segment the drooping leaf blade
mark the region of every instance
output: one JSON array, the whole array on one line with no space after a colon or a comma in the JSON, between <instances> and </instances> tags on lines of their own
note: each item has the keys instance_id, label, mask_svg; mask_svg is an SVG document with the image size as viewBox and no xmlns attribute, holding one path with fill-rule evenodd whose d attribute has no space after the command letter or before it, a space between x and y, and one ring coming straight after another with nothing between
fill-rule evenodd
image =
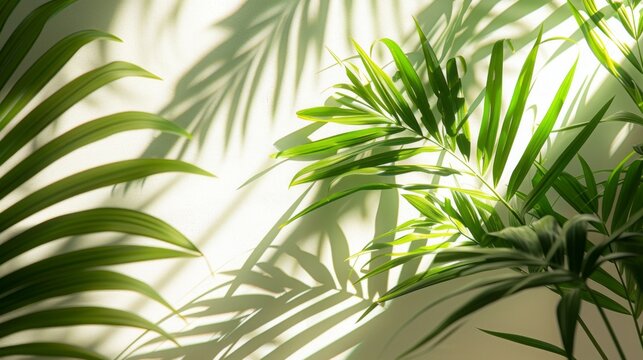
<instances>
[{"instance_id":1,"label":"drooping leaf blade","mask_svg":"<svg viewBox=\"0 0 643 360\"><path fill-rule=\"evenodd\" d=\"M37 106L28 114L0 140L0 164L2 164L69 108L96 90L109 83L124 77L134 76L152 78L157 78L156 76L135 65L124 62L114 62L90 71L69 82Z\"/></svg>"},{"instance_id":2,"label":"drooping leaf blade","mask_svg":"<svg viewBox=\"0 0 643 360\"><path fill-rule=\"evenodd\" d=\"M0 347L0 357L11 356L52 356L66 358L71 358L89 360L108 360L108 358L93 351L80 347L68 344L48 342L33 342L31 343L25 343Z\"/></svg>"},{"instance_id":3,"label":"drooping leaf blade","mask_svg":"<svg viewBox=\"0 0 643 360\"><path fill-rule=\"evenodd\" d=\"M521 212L525 213L533 207L540 197L544 195L559 175L567 166L593 132L600 120L608 109L611 104L612 100L610 100L598 111L587 126L583 128L570 144L565 148L560 156L556 160L549 170L532 190L528 195L524 205Z\"/></svg>"},{"instance_id":4,"label":"drooping leaf blade","mask_svg":"<svg viewBox=\"0 0 643 360\"><path fill-rule=\"evenodd\" d=\"M46 3L33 10L13 31L0 50L0 89L4 87L9 79L32 47L45 25L51 17L77 0L54 0ZM15 5L8 3L3 10L12 10Z\"/></svg>"},{"instance_id":5,"label":"drooping leaf blade","mask_svg":"<svg viewBox=\"0 0 643 360\"><path fill-rule=\"evenodd\" d=\"M72 307L68 308L63 308L38 311L15 317L0 323L0 338L25 330L54 327L92 324L125 326L151 330L174 342L176 342L172 336L156 325L135 314L121 310L101 307Z\"/></svg>"},{"instance_id":6,"label":"drooping leaf blade","mask_svg":"<svg viewBox=\"0 0 643 360\"><path fill-rule=\"evenodd\" d=\"M24 74L20 77L0 103L0 129L4 128L35 96L69 60L81 47L94 40L101 39L120 41L116 36L96 30L82 30L67 36L53 46L26 70Z\"/></svg>"},{"instance_id":7,"label":"drooping leaf blade","mask_svg":"<svg viewBox=\"0 0 643 360\"><path fill-rule=\"evenodd\" d=\"M574 352L574 342L576 326L578 320L581 302L580 289L574 288L564 291L557 307L557 316L560 333L566 354L568 358L572 359Z\"/></svg>"},{"instance_id":8,"label":"drooping leaf blade","mask_svg":"<svg viewBox=\"0 0 643 360\"><path fill-rule=\"evenodd\" d=\"M57 160L70 153L84 146L121 132L144 129L151 129L188 137L188 133L177 125L157 115L141 112L125 112L107 116L82 124L49 142L30 154L30 155L0 177L0 199L4 197L26 181Z\"/></svg>"},{"instance_id":9,"label":"drooping leaf blade","mask_svg":"<svg viewBox=\"0 0 643 360\"><path fill-rule=\"evenodd\" d=\"M68 176L30 194L15 203L0 213L0 232L31 215L54 204L69 198L95 189L130 181L165 172L180 172L211 176L209 173L193 165L178 160L158 159L137 159L122 161L96 167Z\"/></svg>"},{"instance_id":10,"label":"drooping leaf blade","mask_svg":"<svg viewBox=\"0 0 643 360\"><path fill-rule=\"evenodd\" d=\"M480 330L490 335L494 336L516 343L543 350L566 357L566 354L564 350L557 346L547 342L533 338L525 336L509 333L500 332L482 329Z\"/></svg>"},{"instance_id":11,"label":"drooping leaf blade","mask_svg":"<svg viewBox=\"0 0 643 360\"><path fill-rule=\"evenodd\" d=\"M49 219L26 230L8 239L0 245L0 264L18 256L36 247L61 238L101 232L114 232L142 236L163 241L190 251L199 252L195 245L180 232L170 225L159 219L144 213L134 210L119 208L96 208L88 210L71 213Z\"/></svg>"}]
</instances>

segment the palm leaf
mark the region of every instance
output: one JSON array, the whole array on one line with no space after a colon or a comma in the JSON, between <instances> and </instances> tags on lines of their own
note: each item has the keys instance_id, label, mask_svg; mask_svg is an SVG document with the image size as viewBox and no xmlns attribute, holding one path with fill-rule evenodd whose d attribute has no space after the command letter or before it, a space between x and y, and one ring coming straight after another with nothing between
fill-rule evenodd
<instances>
[{"instance_id":1,"label":"palm leaf","mask_svg":"<svg viewBox=\"0 0 643 360\"><path fill-rule=\"evenodd\" d=\"M291 149L293 154L310 150L317 161L296 172L291 185L331 178L330 193L290 218L288 223L324 206L362 191L400 189L405 200L419 212L419 217L383 234L392 240L372 241L353 257L365 254L371 255L361 268L365 273L359 280L368 282L401 266L412 266L415 273L402 271L407 276L380 295L360 319L373 311L377 305L432 286L470 275L510 268L520 273L517 277L465 288L482 290L438 325L405 355L436 339L473 311L522 290L534 287L546 287L561 296L558 314L560 332L565 350L556 347L554 352L572 357L576 325L581 299L621 314L635 314L608 296L585 287L588 278L629 302L632 298L627 287L603 269L600 264L612 261L637 261L639 249L621 238L624 250L614 253L593 250L592 246L605 250L605 244L595 245L589 241L588 228L590 224L603 235L607 234L605 222L587 215L574 216L568 221L548 198L547 193L552 188L579 213L597 213L601 196L604 209L612 210L623 170L626 174L618 199L619 206L617 227L626 222L632 229L631 216L638 216L634 204L639 196L640 162L618 168L604 184L580 155L583 176L576 177L565 170L601 122L619 121L640 124L640 116L621 112L605 118L611 99L589 121L558 129L554 129L570 90L578 62L577 58L564 78L508 181L506 196L500 195L496 188L503 177L527 103L539 48L542 42L542 30L523 65L506 114L501 123L504 40L494 43L485 92L474 103L485 100L475 151L478 171L469 161L471 141L467 109L456 57L446 60L446 72L418 24L417 29L429 86L425 89L420 72L413 67L411 58L391 39L382 39L393 59L395 73L389 76L359 45L355 45L365 73L348 61L341 61L350 82L336 85L338 107L312 108L307 116L351 124L341 118L381 116L381 121L413 133L413 137L393 133L385 140L370 139L351 143L355 130ZM547 170L538 160L552 132L581 130ZM424 183L385 183L367 176L395 176L421 172L439 175ZM427 150L441 153L433 172L421 170L428 165L399 163ZM342 188L339 181L354 174L368 178L363 185ZM515 341L553 351L552 346L523 337L513 337ZM532 187L524 193L518 190L535 167ZM379 119L375 123L358 122L377 133L381 129ZM430 256L430 265L419 271L418 260ZM440 176L453 176L455 186L442 184ZM485 173L491 166L493 183L488 182ZM399 237L392 237L397 231L415 231ZM521 208L517 210L512 199L516 194ZM506 213L512 216L507 227L503 218ZM471 186L472 178L479 186ZM329 147L326 154L321 145Z\"/></svg>"},{"instance_id":2,"label":"palm leaf","mask_svg":"<svg viewBox=\"0 0 643 360\"><path fill-rule=\"evenodd\" d=\"M0 51L0 87L3 91L0 100L0 129L7 129L0 140L0 164L16 163L0 174L0 198L18 198L0 212L0 233L13 232L0 245L0 264L15 264L16 258L59 239L71 236L81 236L77 241L84 243L83 235L100 232L113 232L147 237L173 248L136 245L95 246L88 242L82 249L66 252L55 252L40 260L28 260L0 274L0 313L4 316L0 328L0 337L6 337L22 331L81 325L109 325L133 327L153 331L174 342L173 337L153 323L128 311L97 306L72 306L57 308L47 304L47 300L97 291L114 290L132 292L161 304L176 314L175 309L150 286L139 280L116 271L108 270L105 266L163 259L194 257L201 253L184 235L162 220L135 210L108 208L85 209L47 219L16 232L14 228L25 219L65 200L97 189L165 172L183 172L204 175L211 175L196 166L175 160L157 159L136 159L101 165L71 174L50 184L25 190L25 183L68 154L107 137L126 131L147 129L188 137L188 132L171 122L156 115L140 112L122 112L84 123L40 146L36 146L19 162L13 158L70 108L95 91L112 82L128 76L156 77L143 69L125 62L114 62L89 71L66 84L48 96L41 92L81 47L97 39L119 40L112 35L94 30L83 30L67 36L52 46L22 73L18 70L47 22L58 12L74 2L70 0L52 0L35 9L9 34ZM42 342L14 344L8 342L0 351L0 356L20 355L68 357L86 359L105 359L102 355L73 344ZM0 5L0 29L17 6L17 1L3 1ZM30 103L38 97L45 99L20 116ZM9 79L16 77L15 83L9 85Z\"/></svg>"},{"instance_id":3,"label":"palm leaf","mask_svg":"<svg viewBox=\"0 0 643 360\"><path fill-rule=\"evenodd\" d=\"M508 184L507 197L510 198L514 195L527 175L528 172L549 136L559 115L572 82L576 67L577 61L576 61L564 79L555 95L551 105L548 110L543 119L531 138L524 152L514 170Z\"/></svg>"},{"instance_id":4,"label":"palm leaf","mask_svg":"<svg viewBox=\"0 0 643 360\"><path fill-rule=\"evenodd\" d=\"M565 351L557 346L544 341L520 335L500 332L482 329L480 330L490 335L498 337L509 341L528 346L547 351L556 354L563 356L567 356L566 355Z\"/></svg>"}]
</instances>

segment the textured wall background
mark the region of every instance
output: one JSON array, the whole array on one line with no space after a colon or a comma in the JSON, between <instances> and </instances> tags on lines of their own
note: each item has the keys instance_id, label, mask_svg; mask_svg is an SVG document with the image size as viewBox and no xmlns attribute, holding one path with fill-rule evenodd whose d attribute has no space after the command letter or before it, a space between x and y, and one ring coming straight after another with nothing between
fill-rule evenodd
<instances>
[{"instance_id":1,"label":"textured wall background","mask_svg":"<svg viewBox=\"0 0 643 360\"><path fill-rule=\"evenodd\" d=\"M344 259L368 241L414 214L393 192L358 197L337 204L279 230L279 226L299 207L325 192L324 187L287 186L300 164L286 162L239 189L247 180L277 163L268 157L279 147L310 135L310 127L290 137L282 138L307 124L293 116L296 109L321 104L330 93L326 89L343 78L325 47L344 57L351 56L350 37L365 47L384 36L403 43L407 51L417 50L412 19L415 15L441 51L465 56L470 67L466 95L470 103L483 89L491 44L501 38L513 38L517 52L507 58L505 67L512 70L504 86L511 86L542 22L548 36L567 36L579 41L581 37L563 1L505 1L247 0L177 0L155 1L81 0L62 13L44 31L43 48L73 30L87 27L104 29L122 38L124 43L96 43L82 50L48 91L97 65L112 60L129 60L162 77L164 81L124 79L90 96L86 102L65 113L61 126L45 136L57 134L87 119L118 111L135 109L161 113L185 126L195 137L188 142L145 132L132 132L107 139L80 154L73 154L31 181L46 184L74 169L132 155L181 157L217 174L218 179L163 175L129 187L94 192L47 210L52 214L87 203L126 204L143 208L176 226L201 247L215 273L211 275L205 260L155 262L126 267L128 271L156 286L173 305L181 307L207 292L187 309L188 323L173 317L162 324L179 333L182 350L147 335L136 344L140 358L170 358L205 359L314 358L391 359L417 340L462 300L457 298L417 317L414 312L449 288L444 286L403 298L362 321L354 323L375 294L389 287L410 268L356 287L348 284L350 269ZM559 344L555 313L556 296L544 290L525 292L470 317L462 328L425 356L437 359L545 359L553 356L489 337L475 328L517 332ZM571 92L580 95L564 107L565 123L586 121L610 96L617 96L612 109L635 110L625 92L601 68L584 44L552 42L543 47L537 66L540 70L531 97L531 118L537 122L578 52L581 60ZM641 135L628 126L603 124L581 152L591 165L614 164ZM48 336L80 339L114 356L139 335L139 331L84 327L71 332L48 332ZM162 319L167 310L129 295L101 292L95 298L136 310L152 319ZM580 359L597 358L585 337L579 334L577 348ZM607 334L588 306L583 311L598 336ZM551 143L552 155L570 139L562 135ZM94 236L96 242L128 241L103 234ZM42 2L29 0L19 4L25 12ZM71 239L55 246L72 247L79 246ZM46 249L28 257L48 256ZM400 325L411 318L409 326L398 332ZM35 333L22 333L23 337L42 337ZM520 132L527 137L530 130L526 125ZM634 336L622 342L636 344Z\"/></svg>"}]
</instances>

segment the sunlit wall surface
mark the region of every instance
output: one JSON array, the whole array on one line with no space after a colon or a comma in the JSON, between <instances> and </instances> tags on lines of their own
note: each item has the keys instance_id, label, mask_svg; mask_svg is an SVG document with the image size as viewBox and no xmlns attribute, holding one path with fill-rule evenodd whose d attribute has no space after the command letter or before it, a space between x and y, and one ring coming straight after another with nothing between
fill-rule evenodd
<instances>
[{"instance_id":1,"label":"sunlit wall surface","mask_svg":"<svg viewBox=\"0 0 643 360\"><path fill-rule=\"evenodd\" d=\"M409 52L419 48L412 17L416 17L442 56L460 54L469 62L465 98L475 100L484 86L491 47L496 40L510 38L516 51L506 57L505 80L511 87L542 23L545 37L566 36L580 43L554 41L543 44L527 113L529 125L521 127L518 141L525 141L546 110L556 88L577 56L581 56L570 94L578 94L564 106L561 125L587 121L603 103L597 100L615 96L613 108L637 110L618 83L603 70L582 40L582 36L564 1L520 1L232 0L102 1L79 0L49 23L37 47L44 50L63 35L82 28L101 28L122 38L124 43L100 42L82 49L45 90L50 91L92 67L113 60L128 60L160 76L163 80L125 79L106 87L65 113L58 126L41 135L40 142L71 128L82 120L124 110L143 110L158 113L178 123L193 134L191 141L141 130L111 137L67 157L32 180L33 185L48 183L80 168L133 156L182 158L214 173L217 177L162 175L128 185L92 192L57 205L26 220L22 225L34 224L46 217L90 204L121 205L142 209L176 226L198 245L205 257L188 260L168 260L124 266L122 270L153 285L173 305L184 310L184 319L170 315L166 309L132 294L99 291L84 298L57 298L45 304L100 303L136 311L174 333L181 346L134 329L96 327L24 332L7 339L69 340L111 355L139 359L305 359L392 359L417 341L465 297L457 297L417 316L417 312L432 300L466 282L443 285L400 299L356 322L373 298L410 274L400 269L355 286L350 283L352 262L345 260L373 238L416 213L393 191L361 195L323 209L285 227L280 227L294 212L327 192L325 186L287 186L301 164L290 162L280 163L269 155L310 136L314 139L333 132L324 128L316 132L294 114L297 109L323 104L330 93L328 87L345 79L326 47L343 59L352 56L351 38L367 49L376 40L386 36L400 43ZM477 328L519 333L560 344L555 315L557 296L546 290L529 290L470 316L461 328L420 358L449 359L555 359L552 355L490 337ZM603 124L581 152L596 168L623 158L643 134L630 124ZM76 239L67 239L26 255L30 260L46 257L54 251L83 247ZM597 358L586 336L577 336L578 359ZM589 305L583 309L599 337L608 334ZM131 240L107 233L90 236L93 242L106 244ZM571 136L553 136L548 146L552 155L567 145ZM372 52L383 64L391 61L380 44ZM23 1L17 8L25 14L43 1ZM621 342L628 347L638 347L635 334L625 335ZM630 319L613 318L614 326L628 326ZM505 90L506 104L512 94Z\"/></svg>"}]
</instances>

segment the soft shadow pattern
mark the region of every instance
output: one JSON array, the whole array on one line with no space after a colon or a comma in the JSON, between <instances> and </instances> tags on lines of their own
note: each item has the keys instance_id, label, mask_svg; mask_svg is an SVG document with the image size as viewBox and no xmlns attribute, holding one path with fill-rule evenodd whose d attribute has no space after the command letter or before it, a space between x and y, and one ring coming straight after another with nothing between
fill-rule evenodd
<instances>
[{"instance_id":1,"label":"soft shadow pattern","mask_svg":"<svg viewBox=\"0 0 643 360\"><path fill-rule=\"evenodd\" d=\"M358 197L349 202L323 211L318 218L305 219L294 226L291 234L278 244L273 244L274 234L293 213L304 197L302 196L275 224L271 231L248 259L243 268L221 274L226 277L232 276L216 290L225 292L224 296L206 296L179 309L194 326L175 334L184 347L148 351L164 339L158 338L143 345L142 351L149 350L127 358L134 359L156 358L171 359L183 356L187 359L206 359L211 358L242 359L251 358L259 349L269 345L271 349L261 357L267 359L284 359L347 319L355 319L371 302L372 290L350 285L359 278L346 260L350 256L347 238L336 223L357 205L364 203L364 199ZM316 358L332 358L358 345L366 334L360 326L337 341L333 341L317 353ZM383 197L379 204L382 209L397 209L397 199L396 195ZM302 327L301 331L285 339L282 334L294 327ZM341 308L320 319L312 320L317 315L335 307ZM191 339L200 336L209 339L190 344ZM331 264L321 261L329 250ZM233 314L220 320L216 320L216 315ZM310 239L302 243L303 238Z\"/></svg>"},{"instance_id":2,"label":"soft shadow pattern","mask_svg":"<svg viewBox=\"0 0 643 360\"><path fill-rule=\"evenodd\" d=\"M242 141L249 122L249 113L258 100L257 91L262 82L266 81L266 74L275 74L275 79L268 84L273 90L269 102L273 115L285 93L292 97L297 92L303 67L309 62L318 68L324 46L331 1L291 0L251 0L244 2L233 14L213 25L231 34L196 63L177 85L175 98L162 111L193 133L201 141L205 140L216 118L225 119L224 148L232 141L235 129L240 132ZM167 154L177 143L169 137L160 137L146 150L146 155L156 155ZM343 17L346 21L345 26L350 29L354 1L345 1ZM375 7L376 1L370 0L371 7ZM285 79L292 79L292 83L284 83ZM270 62L274 59L276 66Z\"/></svg>"},{"instance_id":3,"label":"soft shadow pattern","mask_svg":"<svg viewBox=\"0 0 643 360\"><path fill-rule=\"evenodd\" d=\"M172 118L181 126L189 130L201 146L213 127L215 121L225 119L223 139L225 150L238 131L240 141L244 140L251 110L259 100L257 91L264 81L273 90L268 104L274 116L284 96L296 96L300 83L302 70L308 64L317 69L326 43L328 19L331 7L341 4L347 43L351 35L355 4L353 0L336 3L330 0L276 0L272 1L248 0L229 16L213 25L218 28L224 29L230 34L195 64L182 78L177 85L174 98L162 109L162 115ZM429 38L442 49L441 58L455 55L465 46L476 44L472 62L480 61L487 57L492 42L484 40L493 32L528 16L535 11L554 7L547 1L517 2L498 14L479 31L479 25L494 7L496 3L482 1L472 5L470 0L461 2L431 1L417 13L418 20L427 29ZM189 144L166 136L161 136L150 145L143 156L164 156L177 146L184 152ZM542 23L545 31L559 24L570 16L566 8L562 7L552 12ZM513 39L516 49L521 49L535 35L526 30L523 36ZM377 18L387 14L378 14L378 1L371 0L366 3ZM269 126L270 116L262 120L262 126ZM580 41L582 37L579 31L571 37ZM397 0L391 6L396 10L400 5ZM562 43L560 52L571 45ZM409 33L405 42L414 41ZM275 77L269 80L267 74Z\"/></svg>"},{"instance_id":4,"label":"soft shadow pattern","mask_svg":"<svg viewBox=\"0 0 643 360\"><path fill-rule=\"evenodd\" d=\"M228 294L207 300L201 300L184 308L189 319L195 319L196 327L174 335L184 339L198 335L210 336L210 340L186 346L182 349L157 350L133 358L173 358L187 354L188 359L220 357L227 358L245 358L266 344L274 345L266 357L283 358L342 320L360 313L370 302L375 293L383 291L386 281L376 278L363 289L338 286L354 275L344 262L347 255L348 244L337 222L342 213L322 211L315 215L314 223L305 220L282 244L272 244L273 236L267 236L243 268L227 274L235 277L226 284ZM177 93L191 94L198 100L176 119L203 139L210 128L214 114L222 109L227 111L226 138L230 140L235 119L242 113L241 128L245 128L253 91L258 81L258 73L266 63L263 56L250 56L256 63L242 61L244 53L226 57L235 61L223 68L227 71L237 69L238 64L249 64L253 75L238 69L239 77L232 81L226 81L225 95L234 94L231 110L223 106L225 99L219 91L215 95L199 96L225 74L211 67L207 72L208 65L219 59L213 51L182 82L182 86ZM436 0L419 13L418 18L422 24L436 24L441 16L449 18L448 31L441 32L437 27L427 27L440 44L442 59L453 55L466 46L482 41L487 35L522 18L539 9L552 6L549 2L518 2L499 15L480 31L477 26L494 6L489 2L481 2L470 8L468 0L462 8ZM335 314L330 323L321 323L311 332L305 332L284 342L277 336L291 326L303 323L314 315L343 302L351 305ZM329 238L328 244L333 250L333 266L320 262L318 254L302 250L297 239L312 234L318 235L320 244ZM387 192L382 197L377 217L377 234L390 229L395 221L396 213L388 211L397 207L395 192ZM358 328L349 335L319 351L317 358L330 358L356 346L364 341L362 328ZM569 17L566 8L554 10L543 22L544 30L550 29ZM294 262L314 281L302 282L293 269L280 263L285 257ZM493 42L476 45L472 61L476 62L485 59ZM160 138L148 151L168 152L174 144ZM513 41L518 50L536 36L528 32ZM208 317L231 312L238 315L224 321L208 321ZM343 205L363 208L367 205L363 197L358 197ZM177 100L166 109L170 113L173 107L186 106L183 102ZM247 32L255 28L251 26L236 39L251 39ZM261 326L277 319L279 324L266 329ZM261 289L255 293L238 292L241 288ZM236 15L251 13L244 5ZM257 27L257 32L264 32L268 25L260 20L264 27ZM556 53L558 54L571 45L563 43ZM309 301L315 303L302 309L297 307ZM580 41L581 36L578 30L571 37ZM407 276L414 273L413 267L403 271ZM230 44L228 48L236 50L243 47ZM278 221L272 231L278 233ZM244 90L251 96L244 99ZM193 79L208 78L203 82ZM243 342L249 336L256 337ZM362 349L360 355L369 352ZM192 87L186 84L201 84ZM273 111L278 101L274 100Z\"/></svg>"}]
</instances>

